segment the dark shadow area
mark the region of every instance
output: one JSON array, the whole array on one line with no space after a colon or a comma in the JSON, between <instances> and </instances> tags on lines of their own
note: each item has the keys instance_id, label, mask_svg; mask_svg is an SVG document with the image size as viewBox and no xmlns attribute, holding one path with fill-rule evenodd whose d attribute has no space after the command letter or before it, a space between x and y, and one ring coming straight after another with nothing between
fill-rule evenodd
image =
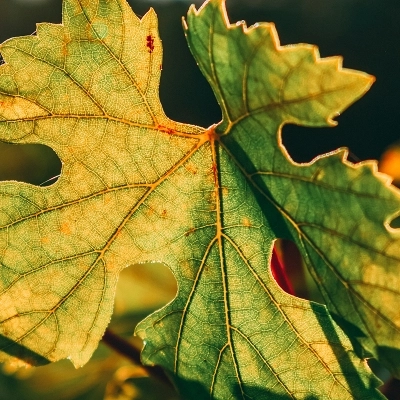
<instances>
[{"instance_id":1,"label":"dark shadow area","mask_svg":"<svg viewBox=\"0 0 400 400\"><path fill-rule=\"evenodd\" d=\"M388 362L384 365L392 374L395 378L400 379L400 350L398 349L385 346L378 346L378 359L381 359L390 360L390 365Z\"/></svg>"},{"instance_id":2,"label":"dark shadow area","mask_svg":"<svg viewBox=\"0 0 400 400\"><path fill-rule=\"evenodd\" d=\"M381 392L386 396L388 400L400 400L400 380L399 380L395 378L390 378L381 388Z\"/></svg>"},{"instance_id":3,"label":"dark shadow area","mask_svg":"<svg viewBox=\"0 0 400 400\"><path fill-rule=\"evenodd\" d=\"M288 400L293 398L287 394L283 395L279 394L275 394L277 393L258 386L257 386L246 385L245 391L245 395L244 399L249 400ZM318 398L314 395L311 394L301 398L307 400L318 400ZM240 387L237 385L236 390L240 391ZM242 399L241 395L238 399Z\"/></svg>"},{"instance_id":4,"label":"dark shadow area","mask_svg":"<svg viewBox=\"0 0 400 400\"><path fill-rule=\"evenodd\" d=\"M310 305L313 310L316 317L319 321L320 325L324 332L327 341L331 343L331 347L341 368L342 375L347 382L352 395L354 399L362 399L368 389L372 387L376 387L376 379L373 375L366 386L362 381L346 350L341 345L334 326L329 319L321 315L320 307L311 301ZM354 333L357 328L353 327Z\"/></svg>"},{"instance_id":5,"label":"dark shadow area","mask_svg":"<svg viewBox=\"0 0 400 400\"><path fill-rule=\"evenodd\" d=\"M333 319L346 334L347 334L358 357L362 358L362 359L371 357L372 355L367 353L360 344L359 340L367 336L357 327L357 326L346 320L340 316L332 312L329 313Z\"/></svg>"},{"instance_id":6,"label":"dark shadow area","mask_svg":"<svg viewBox=\"0 0 400 400\"><path fill-rule=\"evenodd\" d=\"M29 364L38 366L42 366L50 363L49 360L24 346L20 344L15 342L8 338L0 334L0 350L5 353L11 356L22 360Z\"/></svg>"},{"instance_id":7,"label":"dark shadow area","mask_svg":"<svg viewBox=\"0 0 400 400\"><path fill-rule=\"evenodd\" d=\"M387 382L391 377L391 375L389 371L384 367L374 358L368 358L367 361L368 365L371 369L374 374L383 382ZM382 392L382 386L378 389Z\"/></svg>"},{"instance_id":8,"label":"dark shadow area","mask_svg":"<svg viewBox=\"0 0 400 400\"><path fill-rule=\"evenodd\" d=\"M382 379L387 378L385 371L381 376L378 371L383 368L388 370L391 374L400 379L400 350L384 346L378 346L377 349L378 355L378 359L387 361L383 364L381 360L378 365L376 361L371 361L371 368L373 367L374 373L376 369L378 377L379 375ZM366 336L359 328L341 317L331 312L331 315L334 320L346 334L351 342L358 357L365 359L373 356L364 350L359 341ZM388 359L392 362L389 364Z\"/></svg>"},{"instance_id":9,"label":"dark shadow area","mask_svg":"<svg viewBox=\"0 0 400 400\"><path fill-rule=\"evenodd\" d=\"M135 393L134 400L160 400L160 393L162 393L162 400L176 400L181 399L175 390L162 386L162 388L151 379L147 377L142 377L138 378L133 378L126 381L134 387ZM121 387L116 386L114 392L109 390L107 394L110 395L114 395L115 399L119 398L118 395L121 395Z\"/></svg>"},{"instance_id":10,"label":"dark shadow area","mask_svg":"<svg viewBox=\"0 0 400 400\"><path fill-rule=\"evenodd\" d=\"M37 144L29 144L19 145L0 142L0 181L7 181L14 180L28 183L40 186L47 186L56 182L61 172L61 162L56 153L50 148L46 146Z\"/></svg>"},{"instance_id":11,"label":"dark shadow area","mask_svg":"<svg viewBox=\"0 0 400 400\"><path fill-rule=\"evenodd\" d=\"M237 382L234 386L229 388L229 398L241 400L287 400L291 398L288 394L278 394L274 391L264 388L244 383L242 389ZM204 388L204 386L195 381L185 380L181 379L177 381L182 388L186 396L179 397L183 400L210 400L213 398L210 394L208 389ZM315 395L311 394L301 398L305 400L319 400Z\"/></svg>"}]
</instances>

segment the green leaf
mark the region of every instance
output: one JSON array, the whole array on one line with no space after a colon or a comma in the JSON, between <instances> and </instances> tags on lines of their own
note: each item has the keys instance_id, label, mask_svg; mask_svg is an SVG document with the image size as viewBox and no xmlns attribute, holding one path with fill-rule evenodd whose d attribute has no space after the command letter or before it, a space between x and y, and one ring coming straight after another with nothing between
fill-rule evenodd
<instances>
[{"instance_id":1,"label":"green leaf","mask_svg":"<svg viewBox=\"0 0 400 400\"><path fill-rule=\"evenodd\" d=\"M347 149L341 149L306 164L299 165L292 162L283 148L277 152L276 139L281 144L281 128L284 123L294 123L309 126L335 125L332 118L363 93L373 81L372 77L341 68L341 58L333 57L321 60L315 47L307 45L280 47L275 29L270 23L249 29L240 24L227 30L228 23L223 3L213 0L197 13L193 7L189 13L187 35L193 54L214 90L225 117L216 132L221 135L221 145L246 178L253 191L260 197L261 207L268 216L270 204L278 210L281 226L274 229L278 236L295 240L324 296L327 306L350 336L362 345L365 353L375 356L396 375L400 374L400 353L386 349L399 349L400 312L393 306L400 298L399 260L400 232L389 228L389 222L399 210L399 192L393 187L388 188L390 181L386 175L377 174L376 162L370 161L354 165L347 161ZM266 71L260 83L260 70ZM254 146L263 150L254 152Z\"/></svg>"},{"instance_id":2,"label":"green leaf","mask_svg":"<svg viewBox=\"0 0 400 400\"><path fill-rule=\"evenodd\" d=\"M63 0L63 25L38 24L37 35L8 40L0 49L6 63L0 67L0 139L13 143L42 143L54 149L64 164L59 181L46 189L14 182L0 184L0 344L4 359L14 358L34 365L69 357L77 367L89 360L110 319L118 274L128 264L157 261L165 264L173 271L179 285L176 299L143 321L136 331L146 342L142 360L164 366L185 398L208 399L292 398L307 399L383 398L375 388L379 383L352 345L359 345L398 372L394 354L400 318L393 305L398 296L397 251L399 234L386 225L400 207L400 197L376 171L375 164L351 165L343 149L304 165L294 164L280 143L280 129L285 122L311 126L334 125L332 118L363 94L373 81L369 75L340 68L340 58L320 59L315 47L304 45L280 47L274 27L269 23L249 28L229 25L223 0L208 0L199 11L191 7L185 28L191 50L214 91L224 113L222 122L207 129L177 123L165 117L158 96L162 49L152 9L139 21L124 0ZM273 279L269 267L273 243L278 237L295 240L327 300L327 305L349 338L332 318L326 307L285 294Z\"/></svg>"}]
</instances>

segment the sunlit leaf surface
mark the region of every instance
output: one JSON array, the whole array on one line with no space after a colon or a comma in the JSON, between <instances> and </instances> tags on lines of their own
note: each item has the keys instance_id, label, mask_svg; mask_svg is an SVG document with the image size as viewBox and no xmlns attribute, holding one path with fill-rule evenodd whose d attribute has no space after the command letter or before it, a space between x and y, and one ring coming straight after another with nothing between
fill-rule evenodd
<instances>
[{"instance_id":1,"label":"sunlit leaf surface","mask_svg":"<svg viewBox=\"0 0 400 400\"><path fill-rule=\"evenodd\" d=\"M374 80L365 74L341 68L341 58L320 59L316 48L309 45L280 47L274 25L266 24L250 27L229 24L222 0L207 1L200 10L191 8L184 26L191 50L214 91L223 113L223 121L207 129L178 123L165 117L158 96L162 52L155 13L151 10L139 21L124 0L63 0L63 25L38 24L37 35L8 40L0 49L6 63L0 67L0 139L13 143L42 143L54 149L64 164L60 179L46 189L12 181L0 184L0 252L1 274L0 311L0 344L4 359L19 359L34 365L69 357L77 367L88 361L110 320L118 273L132 263L157 261L168 265L179 283L175 300L142 322L136 332L146 341L142 360L162 365L172 377L183 396L192 399L289 399L378 399L377 381L361 356L370 353L398 373L400 312L393 306L399 295L398 260L399 234L386 225L400 207L399 197L372 162L355 166L346 161L346 152L342 149L303 166L293 163L280 143L280 128L285 122L313 126L334 125L333 118L366 91ZM334 322L326 307L288 295L275 283L269 268L273 244L276 238L294 239L323 293L329 309L346 333Z\"/></svg>"}]
</instances>

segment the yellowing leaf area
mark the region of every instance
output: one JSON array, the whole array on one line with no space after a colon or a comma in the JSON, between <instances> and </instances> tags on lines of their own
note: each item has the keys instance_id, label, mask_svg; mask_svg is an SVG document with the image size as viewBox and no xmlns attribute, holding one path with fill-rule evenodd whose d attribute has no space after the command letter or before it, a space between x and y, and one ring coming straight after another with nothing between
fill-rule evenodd
<instances>
[{"instance_id":1,"label":"yellowing leaf area","mask_svg":"<svg viewBox=\"0 0 400 400\"><path fill-rule=\"evenodd\" d=\"M376 388L380 382L371 372L364 357L375 357L396 375L400 376L400 310L395 306L400 294L399 262L400 234L388 225L400 208L400 197L386 176L377 173L374 161L351 165L343 148L305 164L294 164L281 143L281 128L286 122L313 127L335 125L334 117L364 93L374 81L370 75L342 68L340 57L320 59L317 48L309 45L280 46L274 24L261 23L251 27L229 23L223 0L207 0L199 10L192 6L183 25L190 49L222 108L223 120L207 129L171 121L163 112L158 93L162 62L162 50L153 9L139 20L125 0L63 0L63 24L38 24L36 36L9 39L0 48L5 64L0 67L0 139L12 143L39 143L51 147L63 162L61 177L55 184L45 188L17 182L2 182L0 188L0 346L2 359L37 365L69 357L76 367L87 363L110 321L119 272L130 264L158 261L170 267L179 285L176 299L141 322L135 332L146 342L142 355L145 364L161 364L185 399L383 399ZM324 297L326 306L300 299L285 293L273 278L269 267L273 245L278 237L294 241Z\"/></svg>"}]
</instances>

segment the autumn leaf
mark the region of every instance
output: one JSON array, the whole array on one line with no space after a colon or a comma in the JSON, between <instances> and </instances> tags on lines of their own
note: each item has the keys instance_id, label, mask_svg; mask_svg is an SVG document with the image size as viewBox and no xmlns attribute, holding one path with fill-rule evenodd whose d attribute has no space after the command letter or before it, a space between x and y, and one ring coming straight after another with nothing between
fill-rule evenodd
<instances>
[{"instance_id":1,"label":"autumn leaf","mask_svg":"<svg viewBox=\"0 0 400 400\"><path fill-rule=\"evenodd\" d=\"M135 239L142 226L154 231L157 217L161 217L163 204L156 200L164 181L176 172L198 145L198 136L202 129L172 122L164 116L158 97L158 90L161 60L161 44L157 34L156 16L152 10L140 21L124 1L98 2L72 0L63 2L63 25L38 24L37 35L9 40L0 47L6 64L0 67L1 139L14 143L41 143L52 147L63 162L62 175L57 183L47 188L12 182L1 184L1 245L2 285L0 298L2 346L9 355L23 358L29 363L43 363L69 357L76 366L83 365L90 357L102 336L111 316L118 272L127 265L150 257L142 248L141 242L147 243L145 230ZM160 239L151 244L156 247L163 244L163 234L158 233ZM162 218L163 231L168 225L168 219Z\"/></svg>"},{"instance_id":2,"label":"autumn leaf","mask_svg":"<svg viewBox=\"0 0 400 400\"><path fill-rule=\"evenodd\" d=\"M0 184L0 252L1 274L0 311L0 345L4 359L19 359L35 365L68 357L78 367L90 358L110 319L119 271L134 263L157 261L168 265L179 283L176 299L140 323L136 333L145 340L144 363L163 365L184 397L200 399L292 398L301 399L383 398L376 389L379 382L370 371L363 356L373 355L398 374L398 340L400 314L393 305L399 296L398 257L399 233L387 225L400 207L399 194L389 187L389 179L377 173L375 163L350 164L343 149L305 164L294 164L281 144L280 130L285 122L317 127L335 125L333 118L365 92L374 80L369 75L341 68L340 57L320 59L316 47L305 45L281 47L273 24L229 25L223 0L208 0L200 9L190 8L185 27L188 43L200 67L212 87L223 112L223 121L207 129L171 121L164 114L158 95L162 51L154 11L150 10L140 21L124 0L63 0L63 25L38 24L37 35L8 40L0 48L5 64L0 67L0 139L12 143L39 143L52 147L64 164L59 182L45 188L14 182ZM294 240L323 293L328 307L290 296L279 287L269 269L273 245L278 237Z\"/></svg>"}]
</instances>

